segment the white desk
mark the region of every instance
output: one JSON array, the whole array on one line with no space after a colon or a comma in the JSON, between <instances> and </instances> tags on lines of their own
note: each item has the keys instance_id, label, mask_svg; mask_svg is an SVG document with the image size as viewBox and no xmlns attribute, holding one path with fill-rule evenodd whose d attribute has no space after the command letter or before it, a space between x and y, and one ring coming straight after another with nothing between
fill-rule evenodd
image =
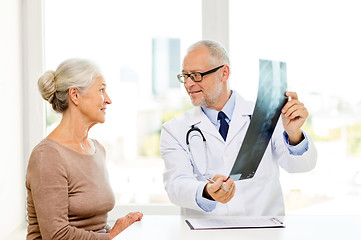
<instances>
[{"instance_id":1,"label":"white desk","mask_svg":"<svg viewBox=\"0 0 361 240\"><path fill-rule=\"evenodd\" d=\"M118 235L115 239L122 240L134 240L145 239L168 240L230 240L234 239L241 240L361 240L361 216L288 216L283 218L286 228L246 229L214 230L190 230L184 220L190 218L178 215L145 215L141 221L134 224Z\"/></svg>"}]
</instances>

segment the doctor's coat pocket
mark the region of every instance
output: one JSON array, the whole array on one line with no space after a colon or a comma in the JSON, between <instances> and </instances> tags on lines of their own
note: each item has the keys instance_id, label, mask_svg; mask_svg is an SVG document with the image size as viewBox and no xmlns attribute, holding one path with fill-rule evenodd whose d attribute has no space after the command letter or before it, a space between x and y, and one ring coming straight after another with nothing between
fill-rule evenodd
<instances>
[{"instance_id":1,"label":"doctor's coat pocket","mask_svg":"<svg viewBox=\"0 0 361 240\"><path fill-rule=\"evenodd\" d=\"M206 175L207 170L208 172L208 168L207 149L206 142L204 142L201 136L197 134L191 134L189 137L189 148L191 160L191 162L193 166L193 170L194 174L199 175Z\"/></svg>"}]
</instances>

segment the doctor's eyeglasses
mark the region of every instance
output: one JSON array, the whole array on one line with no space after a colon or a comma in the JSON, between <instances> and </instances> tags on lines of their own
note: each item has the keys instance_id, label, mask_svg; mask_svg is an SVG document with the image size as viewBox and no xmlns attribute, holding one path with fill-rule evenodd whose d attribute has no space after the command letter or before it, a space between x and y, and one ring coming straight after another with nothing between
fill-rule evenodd
<instances>
[{"instance_id":1,"label":"doctor's eyeglasses","mask_svg":"<svg viewBox=\"0 0 361 240\"><path fill-rule=\"evenodd\" d=\"M187 82L186 81L189 77L191 78L193 82L201 82L203 80L203 76L210 74L217 71L219 69L223 67L225 65L220 65L222 66L217 67L206 72L200 73L201 72L196 72L188 74L178 74L177 77L179 81L179 82L183 83Z\"/></svg>"}]
</instances>

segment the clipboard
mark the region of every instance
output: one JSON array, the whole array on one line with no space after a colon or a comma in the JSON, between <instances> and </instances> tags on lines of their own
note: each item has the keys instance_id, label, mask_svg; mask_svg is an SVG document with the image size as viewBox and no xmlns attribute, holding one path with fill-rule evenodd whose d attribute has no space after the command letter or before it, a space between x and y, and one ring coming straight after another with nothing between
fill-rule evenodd
<instances>
[{"instance_id":1,"label":"clipboard","mask_svg":"<svg viewBox=\"0 0 361 240\"><path fill-rule=\"evenodd\" d=\"M249 127L246 133L245 138L239 151L236 160L230 173L230 175L235 181L239 180L252 178L255 174L274 131L276 125L281 113L281 110L286 103L288 99L285 95L287 88L286 63L277 61L265 60L259 59L259 83L257 99L255 107Z\"/></svg>"},{"instance_id":2,"label":"clipboard","mask_svg":"<svg viewBox=\"0 0 361 240\"><path fill-rule=\"evenodd\" d=\"M285 228L284 223L279 219L275 217L259 217L257 218L242 218L234 219L236 218L228 219L211 218L197 219L189 219L185 220L186 223L191 230L200 230L233 229L243 229L266 228Z\"/></svg>"}]
</instances>

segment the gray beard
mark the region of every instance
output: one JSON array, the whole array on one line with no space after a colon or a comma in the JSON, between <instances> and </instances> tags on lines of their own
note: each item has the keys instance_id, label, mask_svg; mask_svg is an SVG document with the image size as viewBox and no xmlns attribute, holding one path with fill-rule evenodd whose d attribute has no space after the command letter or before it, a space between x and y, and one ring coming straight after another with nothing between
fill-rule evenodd
<instances>
[{"instance_id":1,"label":"gray beard","mask_svg":"<svg viewBox=\"0 0 361 240\"><path fill-rule=\"evenodd\" d=\"M216 88L212 94L210 94L204 95L204 96L198 103L193 101L191 98L192 104L197 107L201 107L214 106L217 102L223 90L221 86L218 86L218 88Z\"/></svg>"}]
</instances>

